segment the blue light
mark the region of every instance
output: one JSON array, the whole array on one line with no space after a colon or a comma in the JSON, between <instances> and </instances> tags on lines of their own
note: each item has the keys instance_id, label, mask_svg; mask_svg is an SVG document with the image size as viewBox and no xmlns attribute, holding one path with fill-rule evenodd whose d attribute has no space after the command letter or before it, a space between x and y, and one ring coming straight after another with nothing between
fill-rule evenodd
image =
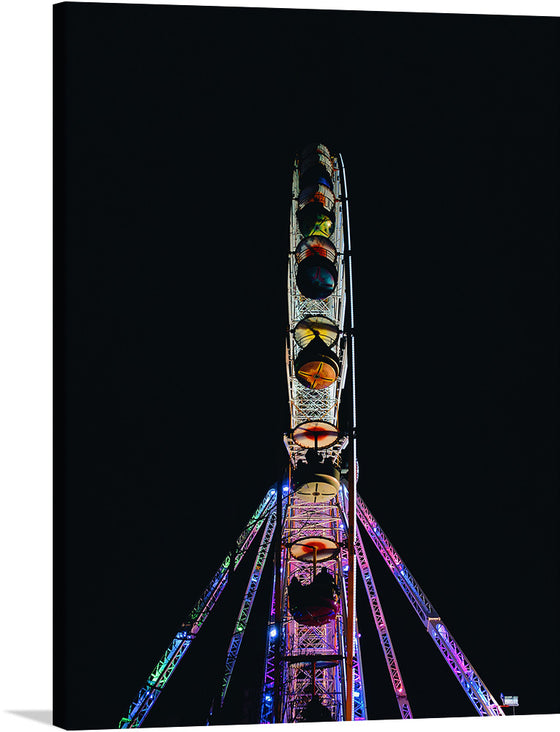
<instances>
[{"instance_id":1,"label":"blue light","mask_svg":"<svg viewBox=\"0 0 560 732\"><path fill-rule=\"evenodd\" d=\"M269 632L269 637L271 638L275 638L277 635L277 629L274 627L272 627Z\"/></svg>"},{"instance_id":2,"label":"blue light","mask_svg":"<svg viewBox=\"0 0 560 732\"><path fill-rule=\"evenodd\" d=\"M349 565L347 565L343 567L343 571L346 572L350 571L349 570Z\"/></svg>"},{"instance_id":3,"label":"blue light","mask_svg":"<svg viewBox=\"0 0 560 732\"><path fill-rule=\"evenodd\" d=\"M265 701L267 702L271 702L272 701L272 697L270 695L266 695L265 697Z\"/></svg>"},{"instance_id":4,"label":"blue light","mask_svg":"<svg viewBox=\"0 0 560 732\"><path fill-rule=\"evenodd\" d=\"M359 698L360 694L360 692L355 690L353 694L355 698Z\"/></svg>"},{"instance_id":5,"label":"blue light","mask_svg":"<svg viewBox=\"0 0 560 732\"><path fill-rule=\"evenodd\" d=\"M283 492L285 493L289 492L289 485L284 485L283 488Z\"/></svg>"}]
</instances>

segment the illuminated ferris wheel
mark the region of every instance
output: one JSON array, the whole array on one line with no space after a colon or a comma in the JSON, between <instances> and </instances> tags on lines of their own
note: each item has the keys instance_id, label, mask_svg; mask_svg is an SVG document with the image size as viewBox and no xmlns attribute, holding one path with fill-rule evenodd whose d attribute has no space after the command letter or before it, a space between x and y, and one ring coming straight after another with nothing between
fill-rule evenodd
<instances>
[{"instance_id":1,"label":"illuminated ferris wheel","mask_svg":"<svg viewBox=\"0 0 560 732\"><path fill-rule=\"evenodd\" d=\"M287 473L267 493L236 542L235 551L227 555L120 722L120 728L140 727L219 599L232 574L237 571L253 542L259 544L231 637L222 680L209 717L223 706L267 559L273 563L272 599L263 646L264 668L260 706L260 723L367 719L366 691L356 613L356 579L359 568L401 718L412 718L412 711L358 524L373 543L479 715L484 716L504 715L500 706L483 683L356 490L357 477L352 260L345 175L342 158L320 144L308 146L295 158L293 171L288 276L288 325L286 356L290 427L283 437L289 457ZM343 392L347 408L346 424L341 424L340 411Z\"/></svg>"}]
</instances>

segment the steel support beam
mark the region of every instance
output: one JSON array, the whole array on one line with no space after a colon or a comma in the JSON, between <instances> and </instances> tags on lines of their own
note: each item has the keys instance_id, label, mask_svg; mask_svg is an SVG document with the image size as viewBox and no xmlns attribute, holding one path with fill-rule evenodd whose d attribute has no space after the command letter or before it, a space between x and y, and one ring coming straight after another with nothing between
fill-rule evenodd
<instances>
[{"instance_id":1,"label":"steel support beam","mask_svg":"<svg viewBox=\"0 0 560 732\"><path fill-rule=\"evenodd\" d=\"M358 496L358 513L359 519L410 603L479 715L484 716L504 716L502 709L480 678L442 621L439 615L402 560L361 498Z\"/></svg>"},{"instance_id":2,"label":"steel support beam","mask_svg":"<svg viewBox=\"0 0 560 732\"><path fill-rule=\"evenodd\" d=\"M270 511L274 507L275 489L271 488L238 538L233 551L227 555L202 595L177 633L174 637L129 708L127 716L122 718L118 728L131 728L140 726L155 703L175 669L196 637L222 593L228 581L230 571L235 571L243 558Z\"/></svg>"}]
</instances>

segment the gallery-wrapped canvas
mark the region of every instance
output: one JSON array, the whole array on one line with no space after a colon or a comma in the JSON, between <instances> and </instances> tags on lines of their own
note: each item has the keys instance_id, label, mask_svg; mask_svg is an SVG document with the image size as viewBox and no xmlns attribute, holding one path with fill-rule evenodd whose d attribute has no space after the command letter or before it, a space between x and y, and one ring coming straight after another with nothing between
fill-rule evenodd
<instances>
[{"instance_id":1,"label":"gallery-wrapped canvas","mask_svg":"<svg viewBox=\"0 0 560 732\"><path fill-rule=\"evenodd\" d=\"M558 713L558 593L558 20L550 17L65 2L54 5L54 580L54 724L69 730L361 719L377 720ZM312 597L305 581L320 577L334 586ZM355 649L346 641L354 606L357 618ZM349 495L357 482L357 537ZM287 541L290 520L299 538Z\"/></svg>"}]
</instances>

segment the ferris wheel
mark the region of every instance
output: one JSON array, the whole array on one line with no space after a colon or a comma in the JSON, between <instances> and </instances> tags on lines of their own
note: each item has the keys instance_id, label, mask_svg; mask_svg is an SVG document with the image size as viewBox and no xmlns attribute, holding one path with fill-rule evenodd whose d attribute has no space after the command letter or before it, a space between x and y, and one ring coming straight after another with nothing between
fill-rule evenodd
<instances>
[{"instance_id":1,"label":"ferris wheel","mask_svg":"<svg viewBox=\"0 0 560 732\"><path fill-rule=\"evenodd\" d=\"M267 560L273 563L271 603L263 646L264 658L259 723L367 720L366 683L363 671L356 607L356 581L359 568L372 617L359 619L375 623L400 717L412 718L412 711L359 526L367 534L479 715L502 716L503 710L488 690L357 491L356 410L352 260L346 179L342 157L321 144L312 144L295 157L293 169L287 292L288 308L286 359L290 425L283 439L289 456L287 473L268 491L236 541L234 551L228 554L172 640L120 722L120 728L140 727L219 599L230 578L237 571L253 544L259 544L230 640L221 685L210 712L210 718L223 706ZM341 404L344 397L346 418L342 423Z\"/></svg>"}]
</instances>

